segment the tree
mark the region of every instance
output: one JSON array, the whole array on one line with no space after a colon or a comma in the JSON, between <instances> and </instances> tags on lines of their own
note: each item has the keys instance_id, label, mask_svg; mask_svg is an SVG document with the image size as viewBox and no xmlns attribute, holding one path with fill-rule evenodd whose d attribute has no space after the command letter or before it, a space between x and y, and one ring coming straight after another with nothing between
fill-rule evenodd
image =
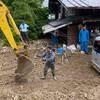
<instances>
[{"instance_id":1,"label":"tree","mask_svg":"<svg viewBox=\"0 0 100 100\"><path fill-rule=\"evenodd\" d=\"M41 27L46 24L47 20L48 13L48 9L46 8L41 8L41 3L42 5L43 0L3 0L3 2L7 5L8 5L9 8L14 19L18 26L20 25L20 23L24 20L28 25L29 23L30 29L30 38L33 39L39 38L42 34L42 32Z\"/></svg>"}]
</instances>

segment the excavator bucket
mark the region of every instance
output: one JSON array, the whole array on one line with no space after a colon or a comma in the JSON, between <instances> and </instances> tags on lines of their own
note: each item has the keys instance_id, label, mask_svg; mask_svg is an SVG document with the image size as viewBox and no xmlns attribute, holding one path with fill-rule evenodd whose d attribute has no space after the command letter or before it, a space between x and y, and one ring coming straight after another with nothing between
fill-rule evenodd
<instances>
[{"instance_id":1,"label":"excavator bucket","mask_svg":"<svg viewBox=\"0 0 100 100\"><path fill-rule=\"evenodd\" d=\"M0 1L0 29L4 34L10 45L14 50L17 56L18 53L18 63L17 68L15 72L16 73L16 77L15 80L17 81L21 81L19 80L23 79L28 76L31 72L34 66L32 62L29 58L29 57L24 54L20 54L20 48L24 49L24 51L26 50L27 52L27 49L26 49L22 47L18 46L13 36L13 34L11 30L11 25L15 33L19 36L21 40L24 45L23 45L25 48L25 44L21 36L20 32L15 23L10 13L10 12L6 6L6 4L5 6L1 0Z\"/></svg>"},{"instance_id":2,"label":"excavator bucket","mask_svg":"<svg viewBox=\"0 0 100 100\"><path fill-rule=\"evenodd\" d=\"M18 83L23 82L27 82L29 78L29 76L33 69L34 65L30 59L26 56L22 54L18 56L17 64L17 68L15 72L16 74L15 81Z\"/></svg>"}]
</instances>

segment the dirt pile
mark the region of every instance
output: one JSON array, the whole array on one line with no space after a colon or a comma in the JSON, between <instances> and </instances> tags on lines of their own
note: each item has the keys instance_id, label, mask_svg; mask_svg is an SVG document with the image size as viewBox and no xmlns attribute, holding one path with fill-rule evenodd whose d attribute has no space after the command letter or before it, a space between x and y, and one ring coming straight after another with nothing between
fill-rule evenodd
<instances>
[{"instance_id":1,"label":"dirt pile","mask_svg":"<svg viewBox=\"0 0 100 100\"><path fill-rule=\"evenodd\" d=\"M49 71L48 76L46 80L41 80L40 78L43 74L43 64L40 57L37 57L38 54L42 54L39 52L42 52L44 47L46 46L42 44L48 44L43 40L39 40L39 42L35 41L29 46L30 52L30 57L32 61L33 61L35 65L33 70L29 77L31 81L31 82L23 84L18 84L14 81L15 79L15 72L17 65L17 59L14 53L11 48L7 47L3 48L1 48L0 53L0 100L99 100L100 98L100 78L95 70L91 68L89 63L91 58L91 55L84 55L76 54L72 54L70 58L71 62L71 64L67 61L63 64L60 65L56 64L56 75L57 79L56 81L52 79L52 76L50 72Z\"/></svg>"}]
</instances>

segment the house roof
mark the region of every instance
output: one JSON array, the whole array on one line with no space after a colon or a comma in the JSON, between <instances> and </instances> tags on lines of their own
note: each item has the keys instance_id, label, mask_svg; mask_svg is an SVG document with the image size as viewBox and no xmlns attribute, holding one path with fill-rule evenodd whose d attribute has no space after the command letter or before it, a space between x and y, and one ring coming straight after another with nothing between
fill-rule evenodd
<instances>
[{"instance_id":1,"label":"house roof","mask_svg":"<svg viewBox=\"0 0 100 100\"><path fill-rule=\"evenodd\" d=\"M46 34L56 30L66 26L72 24L72 22L67 22L69 23L58 25L60 26L53 27L52 25L48 24L42 27L43 33L44 34Z\"/></svg>"},{"instance_id":2,"label":"house roof","mask_svg":"<svg viewBox=\"0 0 100 100\"><path fill-rule=\"evenodd\" d=\"M72 24L72 20L67 20L66 18L64 19L58 20L51 22L44 26L42 28L44 34L49 33L56 30L66 26Z\"/></svg>"},{"instance_id":3,"label":"house roof","mask_svg":"<svg viewBox=\"0 0 100 100\"><path fill-rule=\"evenodd\" d=\"M91 7L96 8L100 8L100 0L59 0L59 2L63 4L66 8L76 8L74 7L81 8L90 8Z\"/></svg>"},{"instance_id":4,"label":"house roof","mask_svg":"<svg viewBox=\"0 0 100 100\"><path fill-rule=\"evenodd\" d=\"M77 16L74 16L70 17L72 16L62 19L53 21L42 27L43 32L44 34L49 33L53 31L61 28L67 26L71 24L76 20L79 20L81 18Z\"/></svg>"},{"instance_id":5,"label":"house roof","mask_svg":"<svg viewBox=\"0 0 100 100\"><path fill-rule=\"evenodd\" d=\"M64 27L72 24L77 23L77 21L81 21L84 20L84 22L94 22L99 21L100 23L100 18L99 17L91 16L69 16L63 19L53 21L42 27L42 30L44 34L46 34L56 30Z\"/></svg>"}]
</instances>

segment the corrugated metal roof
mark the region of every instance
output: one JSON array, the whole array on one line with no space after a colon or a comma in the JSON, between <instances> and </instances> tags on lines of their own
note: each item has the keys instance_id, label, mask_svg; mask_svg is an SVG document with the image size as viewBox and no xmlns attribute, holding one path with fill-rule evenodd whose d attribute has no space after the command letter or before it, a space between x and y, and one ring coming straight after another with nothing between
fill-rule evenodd
<instances>
[{"instance_id":1,"label":"corrugated metal roof","mask_svg":"<svg viewBox=\"0 0 100 100\"><path fill-rule=\"evenodd\" d=\"M46 34L56 30L66 26L72 24L72 22L68 22L70 23L63 24L59 26L55 27L51 26L52 25L48 24L42 27L43 33Z\"/></svg>"},{"instance_id":2,"label":"corrugated metal roof","mask_svg":"<svg viewBox=\"0 0 100 100\"><path fill-rule=\"evenodd\" d=\"M82 7L93 7L100 8L100 0L59 0L62 4L68 8L79 7L79 8Z\"/></svg>"},{"instance_id":3,"label":"corrugated metal roof","mask_svg":"<svg viewBox=\"0 0 100 100\"><path fill-rule=\"evenodd\" d=\"M65 18L65 19L58 20L51 22L44 26L42 28L44 34L48 33L61 28L66 26L72 24L73 20L74 19L69 18Z\"/></svg>"},{"instance_id":4,"label":"corrugated metal roof","mask_svg":"<svg viewBox=\"0 0 100 100\"><path fill-rule=\"evenodd\" d=\"M72 24L73 23L77 20L80 20L82 18L79 16L73 16L71 17L72 16L62 19L53 21L42 27L43 33L45 34L53 31L61 28Z\"/></svg>"}]
</instances>

